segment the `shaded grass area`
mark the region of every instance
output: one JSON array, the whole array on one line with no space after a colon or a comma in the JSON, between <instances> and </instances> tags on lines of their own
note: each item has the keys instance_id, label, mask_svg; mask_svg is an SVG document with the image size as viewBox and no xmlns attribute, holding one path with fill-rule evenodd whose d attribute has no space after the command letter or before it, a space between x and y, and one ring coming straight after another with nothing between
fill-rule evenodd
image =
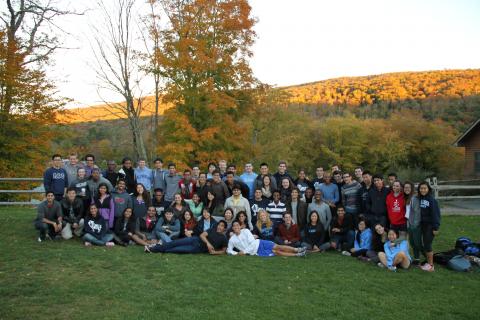
<instances>
[{"instance_id":1,"label":"shaded grass area","mask_svg":"<svg viewBox=\"0 0 480 320\"><path fill-rule=\"evenodd\" d=\"M85 248L79 240L37 243L32 223L36 211L24 208L0 208L0 319L157 319L161 318L196 319L331 319L335 318L350 319L406 319L478 319L480 273L456 273L438 266L435 273L426 273L418 269L393 273L336 253L313 254L305 258L271 258L194 255L144 254L141 246L107 248L101 247ZM434 251L440 251L452 248L457 237L464 235L479 240L480 216L447 216L442 219L441 234L434 240Z\"/></svg>"}]
</instances>

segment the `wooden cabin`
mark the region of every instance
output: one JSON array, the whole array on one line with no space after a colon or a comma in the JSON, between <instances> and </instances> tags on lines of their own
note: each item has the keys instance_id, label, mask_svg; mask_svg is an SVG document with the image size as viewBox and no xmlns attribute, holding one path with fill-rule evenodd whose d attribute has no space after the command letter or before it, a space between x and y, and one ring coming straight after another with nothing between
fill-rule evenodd
<instances>
[{"instance_id":1,"label":"wooden cabin","mask_svg":"<svg viewBox=\"0 0 480 320\"><path fill-rule=\"evenodd\" d=\"M454 143L455 146L460 147L465 147L464 175L465 178L480 178L480 119L479 119L469 127Z\"/></svg>"}]
</instances>

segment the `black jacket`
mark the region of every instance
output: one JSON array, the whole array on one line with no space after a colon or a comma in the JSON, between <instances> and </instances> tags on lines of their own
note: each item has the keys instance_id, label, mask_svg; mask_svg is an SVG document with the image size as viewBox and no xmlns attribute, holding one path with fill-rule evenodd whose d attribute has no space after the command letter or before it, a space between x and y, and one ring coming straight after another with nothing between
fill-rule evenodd
<instances>
[{"instance_id":1,"label":"black jacket","mask_svg":"<svg viewBox=\"0 0 480 320\"><path fill-rule=\"evenodd\" d=\"M84 210L83 201L78 198L75 198L73 202L71 202L65 198L60 201L63 215L64 222L65 221L71 224L76 223L78 224L81 219L84 218Z\"/></svg>"},{"instance_id":2,"label":"black jacket","mask_svg":"<svg viewBox=\"0 0 480 320\"><path fill-rule=\"evenodd\" d=\"M331 227L331 229L335 228L339 228L340 232L334 234L344 235L350 230L354 230L354 224L352 215L348 214L345 214L343 222L340 226L338 216L336 214L332 220Z\"/></svg>"}]
</instances>

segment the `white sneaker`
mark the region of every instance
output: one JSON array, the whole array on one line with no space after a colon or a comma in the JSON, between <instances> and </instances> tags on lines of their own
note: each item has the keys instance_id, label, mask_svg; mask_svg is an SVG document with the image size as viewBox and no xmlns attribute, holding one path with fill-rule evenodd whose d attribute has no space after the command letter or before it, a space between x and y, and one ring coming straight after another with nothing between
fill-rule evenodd
<instances>
[{"instance_id":1,"label":"white sneaker","mask_svg":"<svg viewBox=\"0 0 480 320\"><path fill-rule=\"evenodd\" d=\"M342 255L347 256L351 256L351 253L347 251L342 251Z\"/></svg>"},{"instance_id":2,"label":"white sneaker","mask_svg":"<svg viewBox=\"0 0 480 320\"><path fill-rule=\"evenodd\" d=\"M104 244L108 247L112 247L116 245L115 244L114 242L106 242L106 244Z\"/></svg>"},{"instance_id":3,"label":"white sneaker","mask_svg":"<svg viewBox=\"0 0 480 320\"><path fill-rule=\"evenodd\" d=\"M41 236L40 238L39 236L37 240L40 244L42 241Z\"/></svg>"}]
</instances>

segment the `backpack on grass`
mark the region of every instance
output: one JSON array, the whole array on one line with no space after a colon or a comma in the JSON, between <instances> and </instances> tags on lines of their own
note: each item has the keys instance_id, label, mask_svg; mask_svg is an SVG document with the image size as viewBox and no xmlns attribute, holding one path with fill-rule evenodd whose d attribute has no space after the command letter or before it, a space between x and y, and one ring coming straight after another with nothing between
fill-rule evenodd
<instances>
[{"instance_id":1,"label":"backpack on grass","mask_svg":"<svg viewBox=\"0 0 480 320\"><path fill-rule=\"evenodd\" d=\"M447 267L452 270L460 272L467 272L472 270L472 266L469 260L464 257L465 256L460 255L456 255L449 260L447 264Z\"/></svg>"},{"instance_id":2,"label":"backpack on grass","mask_svg":"<svg viewBox=\"0 0 480 320\"><path fill-rule=\"evenodd\" d=\"M466 237L461 237L457 239L455 244L455 248L461 250L467 255L475 256L480 257L480 245L479 243L475 243L470 239Z\"/></svg>"}]
</instances>

